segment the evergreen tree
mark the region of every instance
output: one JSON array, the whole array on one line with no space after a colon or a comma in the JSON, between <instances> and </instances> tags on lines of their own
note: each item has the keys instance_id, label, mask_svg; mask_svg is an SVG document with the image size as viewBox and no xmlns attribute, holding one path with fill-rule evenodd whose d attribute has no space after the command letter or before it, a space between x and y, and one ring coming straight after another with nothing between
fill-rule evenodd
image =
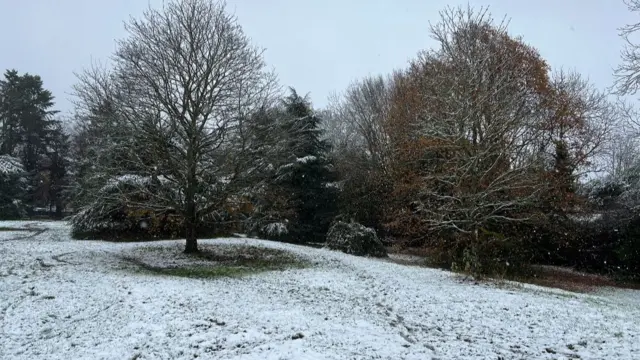
<instances>
[{"instance_id":1,"label":"evergreen tree","mask_svg":"<svg viewBox=\"0 0 640 360\"><path fill-rule=\"evenodd\" d=\"M60 122L52 118L57 112L52 110L54 97L50 91L44 89L42 79L36 75L24 74L20 76L16 70L7 70L4 75L4 79L0 81L0 154L14 157L19 159L23 168L27 175L29 193L26 199L29 204L49 207L57 202L61 204L60 190L64 173L62 166L61 152L64 148L66 140Z\"/></svg>"},{"instance_id":2,"label":"evergreen tree","mask_svg":"<svg viewBox=\"0 0 640 360\"><path fill-rule=\"evenodd\" d=\"M257 171L253 171L249 179L250 187L247 192L253 207L252 212L246 223L246 230L253 235L274 240L285 240L289 237L288 228L288 223L295 223L296 213L290 201L290 194L279 177L283 172L279 171L288 161L288 137L283 128L284 111L277 107L258 110L247 119L247 131L251 152L250 156L254 159Z\"/></svg>"},{"instance_id":3,"label":"evergreen tree","mask_svg":"<svg viewBox=\"0 0 640 360\"><path fill-rule=\"evenodd\" d=\"M63 130L61 124L58 124L54 131L48 155L49 162L46 170L49 172L49 190L50 208L55 207L55 217L59 219L63 217L63 211L69 195L65 193L69 185L67 173L69 164L69 136Z\"/></svg>"},{"instance_id":4,"label":"evergreen tree","mask_svg":"<svg viewBox=\"0 0 640 360\"><path fill-rule=\"evenodd\" d=\"M336 212L336 204L337 192L330 184L337 179L332 163L328 155L330 148L329 142L323 138L323 131L321 127L321 118L316 115L307 96L300 97L294 89L290 89L290 95L283 100L284 114L282 126L283 132L286 136L286 153L288 157L288 162L279 168L277 176L280 183L290 195L291 205L296 215L293 223L289 225L289 232L292 240L299 242L323 242L331 222Z\"/></svg>"},{"instance_id":5,"label":"evergreen tree","mask_svg":"<svg viewBox=\"0 0 640 360\"><path fill-rule=\"evenodd\" d=\"M54 98L50 91L44 89L42 79L36 75L25 74L21 76L16 70L8 70L5 74L5 80L0 81L0 118L2 122L2 127L0 153L18 157L22 160L24 168L30 172L36 172L40 156L47 153L47 149L54 135L57 122L52 116L58 112L52 110Z\"/></svg>"}]
</instances>

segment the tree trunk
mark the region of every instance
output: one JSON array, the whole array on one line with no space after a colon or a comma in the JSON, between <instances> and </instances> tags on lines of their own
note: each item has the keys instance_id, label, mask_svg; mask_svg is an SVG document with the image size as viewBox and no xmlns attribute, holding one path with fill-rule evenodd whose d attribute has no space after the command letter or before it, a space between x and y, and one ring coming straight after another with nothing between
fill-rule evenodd
<instances>
[{"instance_id":1,"label":"tree trunk","mask_svg":"<svg viewBox=\"0 0 640 360\"><path fill-rule=\"evenodd\" d=\"M198 252L197 238L196 233L197 227L195 207L195 203L192 200L187 203L187 209L185 216L186 243L184 253L194 253Z\"/></svg>"},{"instance_id":2,"label":"tree trunk","mask_svg":"<svg viewBox=\"0 0 640 360\"><path fill-rule=\"evenodd\" d=\"M198 158L197 153L197 147L199 139L197 136L197 128L196 117L192 117L189 131L191 135L188 145L186 157L187 164L187 170L185 198L185 210L186 240L185 253L194 253L198 252L196 233L198 222L198 217L196 205L196 190L198 187L198 182L196 172Z\"/></svg>"},{"instance_id":3,"label":"tree trunk","mask_svg":"<svg viewBox=\"0 0 640 360\"><path fill-rule=\"evenodd\" d=\"M55 215L55 219L57 219L59 220L63 218L63 206L62 201L59 200L61 199L57 199L55 202L55 208L56 206Z\"/></svg>"},{"instance_id":4,"label":"tree trunk","mask_svg":"<svg viewBox=\"0 0 640 360\"><path fill-rule=\"evenodd\" d=\"M184 253L196 253L199 251L198 248L196 233L196 229L195 224L191 223L189 223L188 225L187 223L186 234L186 243Z\"/></svg>"}]
</instances>

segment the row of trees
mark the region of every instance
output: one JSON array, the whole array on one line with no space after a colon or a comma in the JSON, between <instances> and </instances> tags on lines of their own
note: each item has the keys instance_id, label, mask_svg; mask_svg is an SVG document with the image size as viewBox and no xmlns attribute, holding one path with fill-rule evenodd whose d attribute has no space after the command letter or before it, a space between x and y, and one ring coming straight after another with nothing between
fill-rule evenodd
<instances>
[{"instance_id":1,"label":"row of trees","mask_svg":"<svg viewBox=\"0 0 640 360\"><path fill-rule=\"evenodd\" d=\"M640 247L630 231L625 239L611 234L630 225L630 217L588 227L576 220L603 210L596 199L584 195L600 185L584 182L603 173L627 179L638 163L634 137L626 137L622 143L618 134L629 131L628 120L636 119L630 107L616 100L608 93L597 89L578 73L550 68L535 49L507 32L506 23L496 23L485 9L449 8L442 12L440 22L431 27L431 34L438 44L436 48L421 52L407 67L387 76L370 77L354 83L343 93L334 97L327 128L336 146L335 156L341 178L345 179L343 210L360 221L390 235L397 241L428 247L440 264L476 273L517 271L534 261L568 264L607 263L607 258L619 258L620 249L636 249L627 255L636 258L633 269L626 267L631 262L609 261L616 267L637 272ZM621 76L622 88L626 90L633 75ZM627 51L628 57L636 55L635 48ZM371 195L375 200L357 201Z\"/></svg>"},{"instance_id":2,"label":"row of trees","mask_svg":"<svg viewBox=\"0 0 640 360\"><path fill-rule=\"evenodd\" d=\"M374 193L388 206L368 208L361 221L389 230L394 236L443 250L444 258L466 268L481 266L480 261L516 263L517 251L527 239L517 230L524 224L547 222L550 215L564 215L577 209L574 194L580 170L584 171L605 142L616 120L616 110L605 94L596 90L578 74L551 70L535 49L508 34L505 23L495 23L487 10L445 9L439 23L431 27L432 37L440 44L437 48L421 52L408 68L396 72L388 78L370 78L354 83L334 104L335 122L351 129L333 132L334 137L356 136L359 141L337 140L352 148L342 154L368 159L360 167L362 181L351 180L353 194Z\"/></svg>"},{"instance_id":3,"label":"row of trees","mask_svg":"<svg viewBox=\"0 0 640 360\"><path fill-rule=\"evenodd\" d=\"M635 246L631 236L611 235L623 226L632 235L635 217L607 216L608 222L583 227L584 219L612 210L601 202L616 203L615 210L635 208L632 195L638 167L636 137L625 136L636 117L632 107L597 89L578 73L550 67L536 49L508 33L506 23L496 23L486 9L447 8L430 31L438 46L421 52L406 68L356 81L344 92L333 96L329 107L316 112L309 99L292 90L283 95L274 73L266 68L260 49L252 45L224 4L205 0L170 1L162 10L148 10L140 20L132 20L125 26L129 36L119 42L109 66L95 66L79 74L74 90L77 116L69 148L68 178L71 206L78 211L71 220L77 236L129 234L186 236L186 252L196 252L198 236L237 231L285 241L321 242L335 217L362 223L397 244L428 247L439 264L476 273L508 272L536 261L574 265L607 261L630 270L632 262L615 254ZM630 48L623 57L624 65L618 71L620 92L636 89L635 48ZM32 161L14 150L2 152L20 158L27 171L33 171ZM15 144L11 135L2 143ZM56 128L43 123L39 129ZM41 116L51 122L51 113Z\"/></svg>"}]
</instances>

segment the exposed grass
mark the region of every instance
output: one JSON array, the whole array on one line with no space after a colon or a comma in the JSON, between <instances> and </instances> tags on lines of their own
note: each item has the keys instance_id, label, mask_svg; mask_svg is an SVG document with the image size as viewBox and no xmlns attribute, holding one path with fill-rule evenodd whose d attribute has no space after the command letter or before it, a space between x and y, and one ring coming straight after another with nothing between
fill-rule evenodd
<instances>
[{"instance_id":1,"label":"exposed grass","mask_svg":"<svg viewBox=\"0 0 640 360\"><path fill-rule=\"evenodd\" d=\"M71 238L78 240L95 240L111 242L121 242L126 243L143 242L169 240L175 240L184 238L184 230L180 229L174 229L171 231L166 231L154 232L139 228L135 228L113 231L97 231L91 232L73 231L72 227ZM228 232L220 231L205 228L198 230L197 237L200 239L209 239L221 237L232 237Z\"/></svg>"},{"instance_id":2,"label":"exposed grass","mask_svg":"<svg viewBox=\"0 0 640 360\"><path fill-rule=\"evenodd\" d=\"M199 266L195 267L175 268L149 267L144 267L143 270L149 273L160 275L193 278L207 278L230 277L238 277L259 271L256 269L246 268L218 265L216 266L209 267Z\"/></svg>"},{"instance_id":3,"label":"exposed grass","mask_svg":"<svg viewBox=\"0 0 640 360\"><path fill-rule=\"evenodd\" d=\"M201 245L199 254L184 254L181 246L149 246L137 248L122 258L128 262L136 266L135 270L155 275L199 278L239 277L267 271L280 271L293 268L303 268L309 265L306 261L287 251L257 246L245 245Z\"/></svg>"},{"instance_id":4,"label":"exposed grass","mask_svg":"<svg viewBox=\"0 0 640 360\"><path fill-rule=\"evenodd\" d=\"M599 288L608 287L634 289L640 289L640 284L632 282L618 281L612 278L602 275L579 272L569 268L550 266L533 266L534 273L533 276L518 278L512 280L552 288L556 288L579 293L587 293L595 291Z\"/></svg>"},{"instance_id":5,"label":"exposed grass","mask_svg":"<svg viewBox=\"0 0 640 360\"><path fill-rule=\"evenodd\" d=\"M8 227L4 227L0 226L0 232L5 232L22 231L33 231L33 229L23 228Z\"/></svg>"}]
</instances>

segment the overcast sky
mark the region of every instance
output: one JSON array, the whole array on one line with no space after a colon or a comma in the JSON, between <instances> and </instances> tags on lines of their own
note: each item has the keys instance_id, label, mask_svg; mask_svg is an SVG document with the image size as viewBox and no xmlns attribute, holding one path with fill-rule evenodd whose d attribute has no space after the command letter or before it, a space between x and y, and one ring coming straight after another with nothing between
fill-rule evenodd
<instances>
[{"instance_id":1,"label":"overcast sky","mask_svg":"<svg viewBox=\"0 0 640 360\"><path fill-rule=\"evenodd\" d=\"M295 87L299 93L310 93L315 106L325 106L329 93L342 90L353 80L371 74L389 73L393 69L403 67L419 50L434 46L428 35L428 22L438 21L438 12L448 5L467 4L467 1L438 0L228 0L228 9L236 14L245 31L257 45L266 48L266 61L277 70L282 85ZM114 40L125 36L122 22L131 16L139 16L147 6L159 6L163 0L0 0L0 70L11 68L42 76L45 85L56 97L58 109L66 113L72 110L68 95L75 80L73 73L90 65L92 59L106 60L114 50ZM509 17L511 34L523 36L526 42L538 48L553 67L575 68L603 89L612 83L612 69L618 62L622 42L617 36L617 28L635 20L620 0L469 0L472 6L488 6L495 18Z\"/></svg>"}]
</instances>

